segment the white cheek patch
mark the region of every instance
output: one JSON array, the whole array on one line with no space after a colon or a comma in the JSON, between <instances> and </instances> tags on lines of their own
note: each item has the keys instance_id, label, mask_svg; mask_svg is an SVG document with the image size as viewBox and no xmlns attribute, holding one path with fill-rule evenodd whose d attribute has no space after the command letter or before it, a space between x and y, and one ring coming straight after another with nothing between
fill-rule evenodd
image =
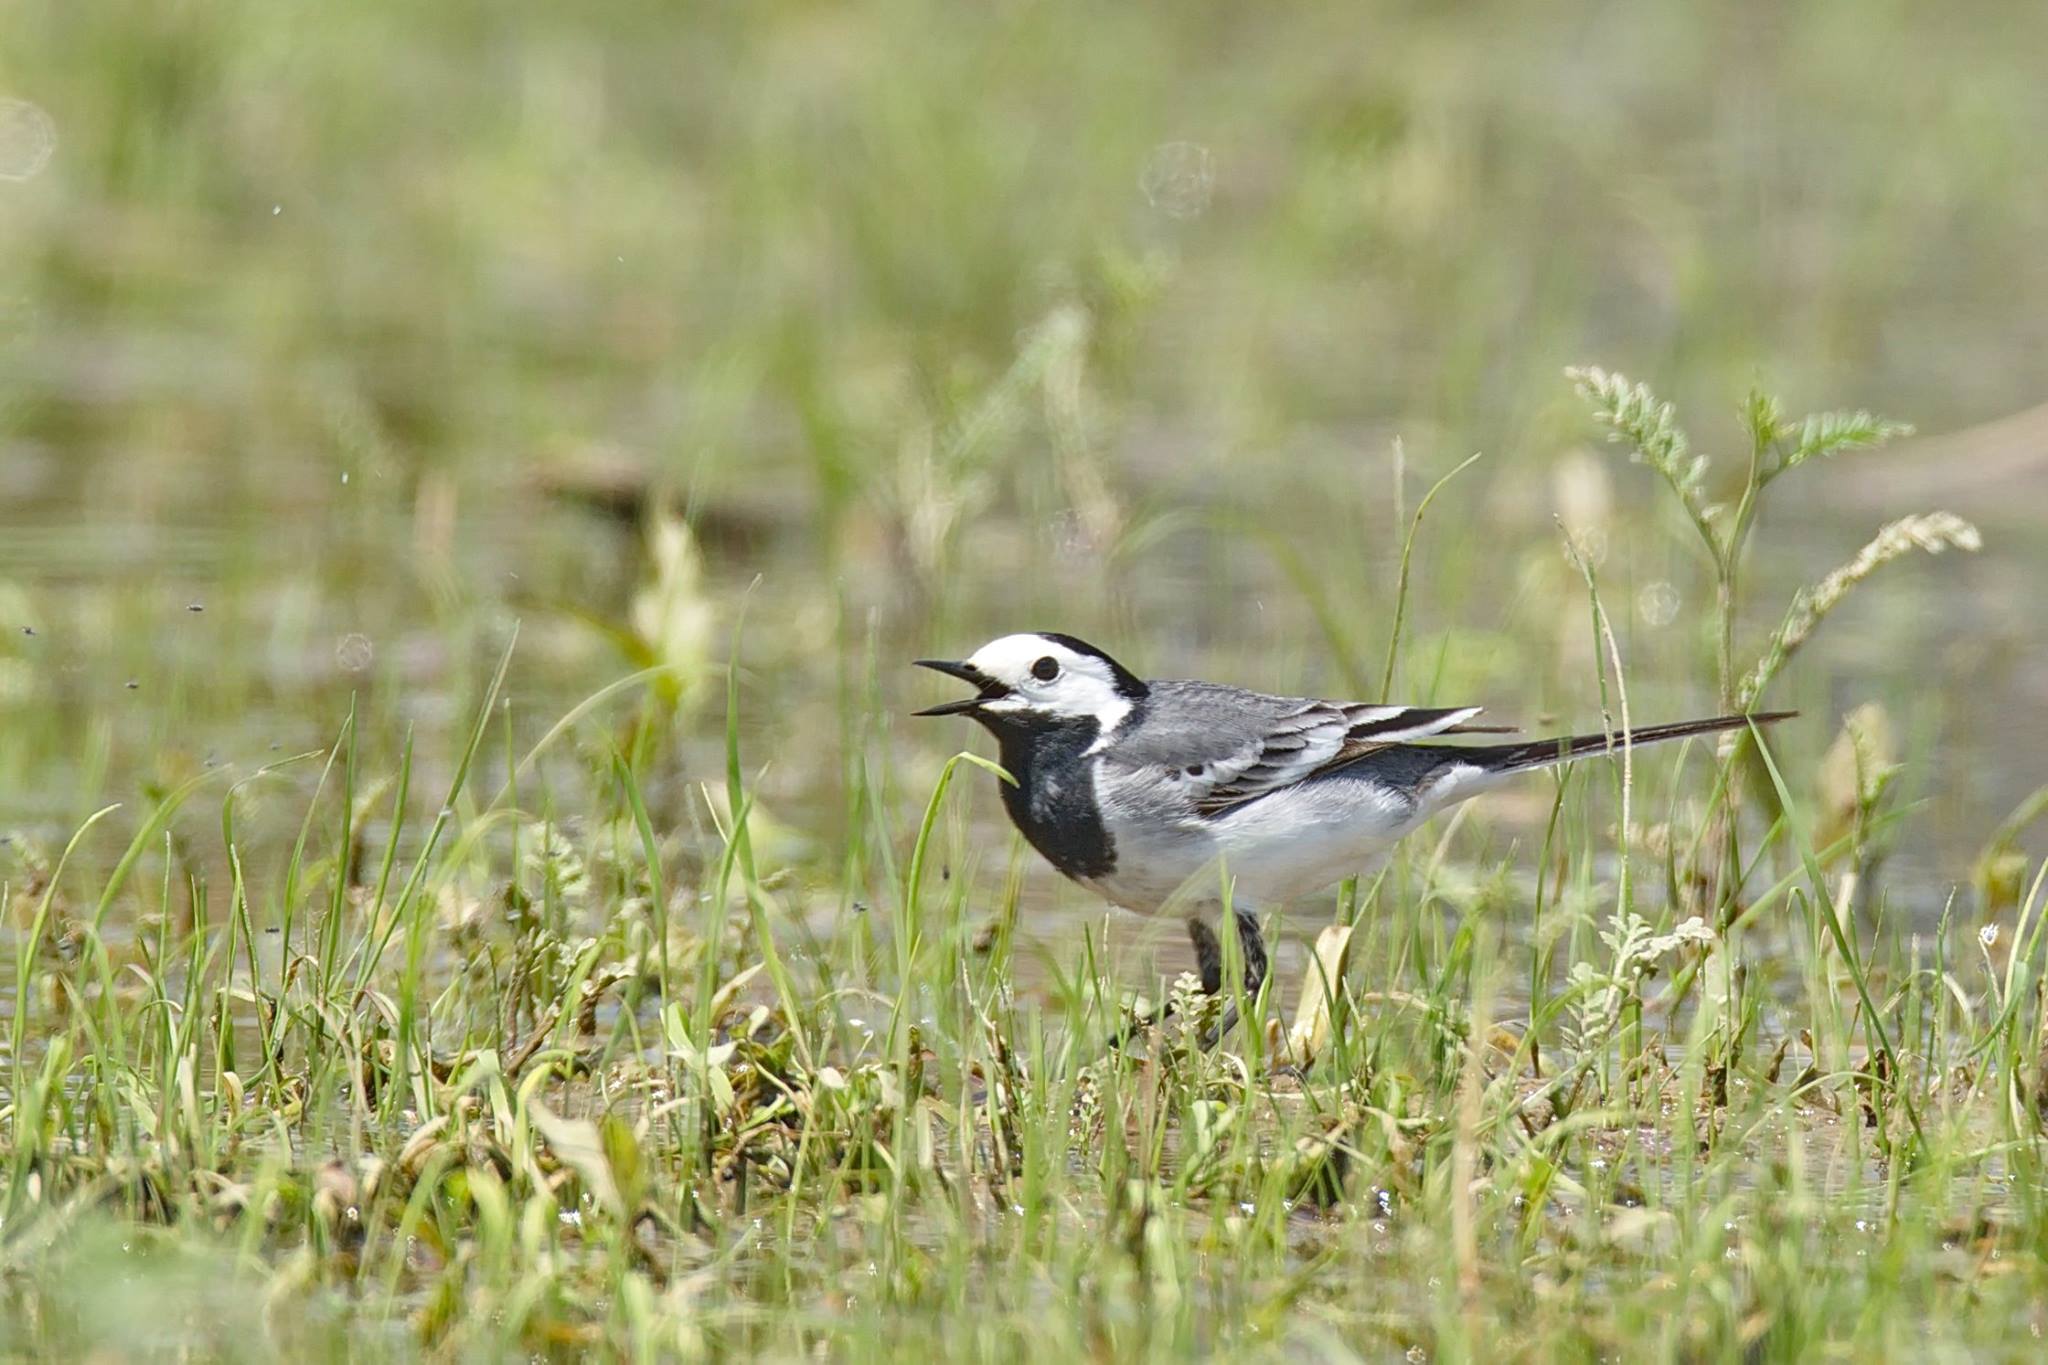
<instances>
[{"instance_id":1,"label":"white cheek patch","mask_svg":"<svg viewBox=\"0 0 2048 1365\"><path fill-rule=\"evenodd\" d=\"M1132 703L1125 698L1114 695L1095 713L1100 729L1099 736L1086 752L1092 754L1100 752L1112 742L1119 727L1132 710Z\"/></svg>"}]
</instances>

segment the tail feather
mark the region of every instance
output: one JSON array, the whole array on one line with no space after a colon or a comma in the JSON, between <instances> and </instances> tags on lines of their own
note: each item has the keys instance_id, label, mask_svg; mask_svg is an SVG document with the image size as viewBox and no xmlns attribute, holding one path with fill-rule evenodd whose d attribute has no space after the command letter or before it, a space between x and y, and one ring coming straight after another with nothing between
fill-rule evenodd
<instances>
[{"instance_id":1,"label":"tail feather","mask_svg":"<svg viewBox=\"0 0 2048 1365\"><path fill-rule=\"evenodd\" d=\"M1625 736L1619 731L1613 733L1588 734L1509 744L1463 747L1442 746L1439 751L1450 763L1475 766L1490 775L1517 772L1566 762L1594 753L1621 751ZM1625 735L1629 747L1768 724L1796 716L1795 710L1714 717L1638 728Z\"/></svg>"}]
</instances>

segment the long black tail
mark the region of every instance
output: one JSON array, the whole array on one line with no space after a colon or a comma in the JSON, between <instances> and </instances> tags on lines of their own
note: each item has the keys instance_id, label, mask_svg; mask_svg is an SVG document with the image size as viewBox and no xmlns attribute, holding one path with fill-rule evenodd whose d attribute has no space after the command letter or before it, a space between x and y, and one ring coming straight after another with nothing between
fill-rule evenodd
<instances>
[{"instance_id":1,"label":"long black tail","mask_svg":"<svg viewBox=\"0 0 2048 1365\"><path fill-rule=\"evenodd\" d=\"M1611 734L1590 734L1491 746L1432 746L1448 761L1475 765L1490 774L1502 774L1557 764L1595 753L1620 752L1624 736L1618 731ZM1631 747L1772 723L1798 715L1794 710L1714 717L1633 729L1626 738Z\"/></svg>"}]
</instances>

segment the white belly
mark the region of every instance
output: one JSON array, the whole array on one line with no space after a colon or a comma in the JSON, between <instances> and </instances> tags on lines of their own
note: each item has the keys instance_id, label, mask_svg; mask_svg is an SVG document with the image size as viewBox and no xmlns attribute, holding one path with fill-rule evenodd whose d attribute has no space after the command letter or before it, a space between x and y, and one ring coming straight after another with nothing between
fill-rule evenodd
<instances>
[{"instance_id":1,"label":"white belly","mask_svg":"<svg viewBox=\"0 0 2048 1365\"><path fill-rule=\"evenodd\" d=\"M1314 893L1369 869L1399 839L1421 824L1431 812L1377 784L1364 782L1322 782L1275 793L1213 819L1194 818L1172 823L1151 820L1111 825L1115 849L1115 871L1087 883L1117 905L1150 914L1172 903L1192 906L1220 899L1223 874L1231 877L1233 902L1244 907L1274 905Z\"/></svg>"}]
</instances>

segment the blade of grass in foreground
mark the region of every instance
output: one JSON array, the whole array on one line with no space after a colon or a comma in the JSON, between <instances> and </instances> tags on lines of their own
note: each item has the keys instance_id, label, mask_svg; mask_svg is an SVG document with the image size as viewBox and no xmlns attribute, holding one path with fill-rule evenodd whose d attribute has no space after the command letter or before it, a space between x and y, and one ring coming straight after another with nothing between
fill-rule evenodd
<instances>
[{"instance_id":1,"label":"blade of grass in foreground","mask_svg":"<svg viewBox=\"0 0 2048 1365\"><path fill-rule=\"evenodd\" d=\"M1394 614L1379 695L1382 701L1390 701L1405 618L1410 575L1410 564L1415 541L1426 510L1439 492L1461 473L1482 457L1482 452L1475 452L1436 481L1417 505L1405 537L1399 564L1395 596Z\"/></svg>"},{"instance_id":2,"label":"blade of grass in foreground","mask_svg":"<svg viewBox=\"0 0 2048 1365\"><path fill-rule=\"evenodd\" d=\"M159 833L166 828L183 804L207 782L228 776L230 770L224 767L211 770L189 779L172 790L157 804L150 817L138 831L107 878L97 902L92 921L92 928L97 936L117 895L146 849L152 847Z\"/></svg>"},{"instance_id":3,"label":"blade of grass in foreground","mask_svg":"<svg viewBox=\"0 0 2048 1365\"><path fill-rule=\"evenodd\" d=\"M560 717L527 752L508 774L504 784L485 809L495 809L515 796L518 781L530 771L541 755L584 719L614 697L674 672L673 667L664 664L648 667L622 677L594 691Z\"/></svg>"},{"instance_id":4,"label":"blade of grass in foreground","mask_svg":"<svg viewBox=\"0 0 2048 1365\"><path fill-rule=\"evenodd\" d=\"M375 943L358 964L354 995L362 997L400 924L405 922L450 822L496 708L516 648L519 631L515 624L483 699L444 798L417 859L395 903L389 909ZM407 1100L418 1016L418 987L424 924L418 924L409 932L406 970L401 977L391 1074L379 1097L387 1110Z\"/></svg>"},{"instance_id":5,"label":"blade of grass in foreground","mask_svg":"<svg viewBox=\"0 0 2048 1365\"><path fill-rule=\"evenodd\" d=\"M922 818L907 871L903 893L899 898L899 918L896 930L899 988L891 1022L890 1045L894 1052L905 1000L911 989L921 925L919 900L930 842L944 798L959 764L964 761L992 773L1000 780L1015 785L1015 779L996 762L962 750L949 758L942 769Z\"/></svg>"},{"instance_id":6,"label":"blade of grass in foreground","mask_svg":"<svg viewBox=\"0 0 2048 1365\"><path fill-rule=\"evenodd\" d=\"M49 877L25 938L17 947L17 991L12 1022L11 1058L18 1076L23 1054L30 999L29 982L47 927L50 912L65 870L76 849L93 827L120 808L116 802L99 809L86 818L69 839Z\"/></svg>"},{"instance_id":7,"label":"blade of grass in foreground","mask_svg":"<svg viewBox=\"0 0 2048 1365\"><path fill-rule=\"evenodd\" d=\"M1916 1154L1925 1156L1928 1148L1917 1111L1868 982L1861 958L1843 927L1829 891L1823 871L1813 853L1812 842L1795 811L1793 799L1774 760L1754 725L1749 728L1782 806L1790 840L1799 853L1809 878L1816 905L1824 916L1824 924L1843 959L1859 997L1867 1026L1886 1064L1889 1080L1885 1083L1902 1106L1912 1128Z\"/></svg>"},{"instance_id":8,"label":"blade of grass in foreground","mask_svg":"<svg viewBox=\"0 0 2048 1365\"><path fill-rule=\"evenodd\" d=\"M358 965L355 990L358 995L365 990L391 939L431 865L442 835L453 817L456 800L464 788L503 687L518 640L518 628L515 624L479 709L468 741L460 756L445 797L428 832L425 842L372 950L363 955Z\"/></svg>"},{"instance_id":9,"label":"blade of grass in foreground","mask_svg":"<svg viewBox=\"0 0 2048 1365\"><path fill-rule=\"evenodd\" d=\"M735 622L732 648L727 671L727 702L725 723L726 807L731 826L726 832L732 859L726 870L737 867L749 911L750 930L782 1005L798 1054L807 1068L815 1066L794 986L776 946L759 884L748 827L752 801L744 786L739 747L739 666L741 633L744 623L744 602L739 617ZM720 902L722 906L725 875L720 877Z\"/></svg>"},{"instance_id":10,"label":"blade of grass in foreground","mask_svg":"<svg viewBox=\"0 0 2048 1365\"><path fill-rule=\"evenodd\" d=\"M670 956L668 936L668 908L658 843L637 778L623 753L614 747L612 756L615 775L627 799L641 844L648 879L651 927L656 936L660 972L659 1003L664 1009L668 1002L670 986Z\"/></svg>"},{"instance_id":11,"label":"blade of grass in foreground","mask_svg":"<svg viewBox=\"0 0 2048 1365\"><path fill-rule=\"evenodd\" d=\"M285 869L283 894L280 912L280 934L284 961L289 962L292 950L292 940L306 849L315 815L337 762L346 745L351 744L356 721L356 704L353 695L340 739L326 750L324 763L299 826Z\"/></svg>"}]
</instances>

